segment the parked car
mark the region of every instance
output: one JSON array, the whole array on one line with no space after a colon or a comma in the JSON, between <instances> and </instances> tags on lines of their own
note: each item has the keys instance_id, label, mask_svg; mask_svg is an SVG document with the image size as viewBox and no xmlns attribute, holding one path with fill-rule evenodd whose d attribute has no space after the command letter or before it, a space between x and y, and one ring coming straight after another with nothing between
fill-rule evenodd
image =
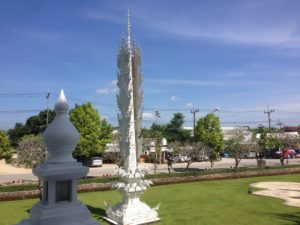
<instances>
[{"instance_id":1,"label":"parked car","mask_svg":"<svg viewBox=\"0 0 300 225\"><path fill-rule=\"evenodd\" d=\"M222 152L224 153L221 153L221 157L224 158L229 158L230 156L230 154L226 152Z\"/></svg>"},{"instance_id":2,"label":"parked car","mask_svg":"<svg viewBox=\"0 0 300 225\"><path fill-rule=\"evenodd\" d=\"M92 157L89 163L89 166L92 167L102 167L103 163L102 159L99 157Z\"/></svg>"},{"instance_id":3,"label":"parked car","mask_svg":"<svg viewBox=\"0 0 300 225\"><path fill-rule=\"evenodd\" d=\"M297 153L296 152L294 149L287 149L287 154L288 158L295 158ZM281 158L282 156L282 150L279 150L275 152L275 157L277 158Z\"/></svg>"},{"instance_id":4,"label":"parked car","mask_svg":"<svg viewBox=\"0 0 300 225\"><path fill-rule=\"evenodd\" d=\"M196 160L196 161L200 162L204 161L208 161L209 159L209 157L207 156L198 156Z\"/></svg>"},{"instance_id":5,"label":"parked car","mask_svg":"<svg viewBox=\"0 0 300 225\"><path fill-rule=\"evenodd\" d=\"M189 157L181 155L181 154L177 155L176 155L172 157L172 160L175 162L185 162L189 160L190 160Z\"/></svg>"},{"instance_id":6,"label":"parked car","mask_svg":"<svg viewBox=\"0 0 300 225\"><path fill-rule=\"evenodd\" d=\"M248 151L250 152L244 153L243 158L248 159L252 159L256 158L256 152L252 151Z\"/></svg>"}]
</instances>

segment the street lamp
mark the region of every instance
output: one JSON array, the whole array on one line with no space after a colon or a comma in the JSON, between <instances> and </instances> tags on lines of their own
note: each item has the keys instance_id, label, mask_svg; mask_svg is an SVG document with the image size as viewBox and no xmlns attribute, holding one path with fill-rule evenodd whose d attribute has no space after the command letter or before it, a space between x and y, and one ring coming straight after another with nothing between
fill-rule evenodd
<instances>
[{"instance_id":1,"label":"street lamp","mask_svg":"<svg viewBox=\"0 0 300 225\"><path fill-rule=\"evenodd\" d=\"M221 109L218 107L216 108L212 111L209 113L213 113L219 111Z\"/></svg>"}]
</instances>

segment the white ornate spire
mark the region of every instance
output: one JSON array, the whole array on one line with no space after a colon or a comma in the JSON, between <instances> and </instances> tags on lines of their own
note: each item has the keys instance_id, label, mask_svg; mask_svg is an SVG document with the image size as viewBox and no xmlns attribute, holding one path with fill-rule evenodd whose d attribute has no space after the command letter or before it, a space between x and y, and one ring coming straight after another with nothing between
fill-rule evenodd
<instances>
[{"instance_id":1,"label":"white ornate spire","mask_svg":"<svg viewBox=\"0 0 300 225\"><path fill-rule=\"evenodd\" d=\"M128 8L128 16L127 14L128 18L127 31L127 36L128 34L127 39L127 45L128 49L131 49L131 36L130 38L131 34L131 30L130 17L130 12Z\"/></svg>"},{"instance_id":2,"label":"white ornate spire","mask_svg":"<svg viewBox=\"0 0 300 225\"><path fill-rule=\"evenodd\" d=\"M143 169L139 168L137 164L138 134L138 125L141 100L142 100L140 86L141 81L140 72L140 53L136 45L134 43L131 49L131 34L130 15L128 10L128 25L127 29L128 33L127 42L127 46L121 47L117 58L118 66L118 83L119 91L117 98L120 114L118 115L119 119L120 151L123 164L123 168L119 168L118 173L120 177L120 181L115 183L113 187L118 189L121 193L123 197L122 202L118 203L115 207L109 208L106 212L110 222L113 221L117 224L127 225L140 224L147 224L159 220L157 212L158 207L153 209L144 203L139 199L142 194L149 186L151 182L147 180L143 180L144 173Z\"/></svg>"}]
</instances>

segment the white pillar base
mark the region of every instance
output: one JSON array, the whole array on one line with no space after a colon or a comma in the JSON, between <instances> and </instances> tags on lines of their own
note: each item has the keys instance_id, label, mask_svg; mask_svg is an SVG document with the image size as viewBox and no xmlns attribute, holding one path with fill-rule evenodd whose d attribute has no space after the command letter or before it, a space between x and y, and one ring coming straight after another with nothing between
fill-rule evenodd
<instances>
[{"instance_id":1,"label":"white pillar base","mask_svg":"<svg viewBox=\"0 0 300 225\"><path fill-rule=\"evenodd\" d=\"M160 218L158 218L158 214L156 210L158 210L156 208L152 209L146 204L142 202L141 202L139 198L132 198L134 199L129 199L127 204L122 202L117 204L114 208L110 208L106 213L108 218L107 221L120 225L134 225L147 224L156 222L160 221Z\"/></svg>"}]
</instances>

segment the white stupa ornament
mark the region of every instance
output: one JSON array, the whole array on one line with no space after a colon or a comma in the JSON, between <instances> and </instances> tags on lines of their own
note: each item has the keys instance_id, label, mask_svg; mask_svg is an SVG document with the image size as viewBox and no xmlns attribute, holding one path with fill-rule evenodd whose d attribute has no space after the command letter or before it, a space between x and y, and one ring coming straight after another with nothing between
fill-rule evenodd
<instances>
[{"instance_id":1,"label":"white stupa ornament","mask_svg":"<svg viewBox=\"0 0 300 225\"><path fill-rule=\"evenodd\" d=\"M88 172L88 168L83 166L72 157L72 153L75 149L76 145L79 141L79 134L69 119L68 112L69 109L63 90L61 90L58 100L55 106L56 117L44 132L43 139L48 152L48 159L43 162L42 164L33 169L34 175L38 176L43 185L41 201L34 205L30 212L30 218L21 222L17 225L100 225L97 221L92 218L86 206L81 203L77 198L77 179L86 176Z\"/></svg>"},{"instance_id":2,"label":"white stupa ornament","mask_svg":"<svg viewBox=\"0 0 300 225\"><path fill-rule=\"evenodd\" d=\"M56 117L55 118L45 131L43 136L44 142L48 152L48 156L47 163L63 163L76 162L72 155L72 153L75 149L76 146L79 141L79 135L76 129L73 125L69 119L68 113L69 107L63 90L61 90L58 100L55 106Z\"/></svg>"}]
</instances>

